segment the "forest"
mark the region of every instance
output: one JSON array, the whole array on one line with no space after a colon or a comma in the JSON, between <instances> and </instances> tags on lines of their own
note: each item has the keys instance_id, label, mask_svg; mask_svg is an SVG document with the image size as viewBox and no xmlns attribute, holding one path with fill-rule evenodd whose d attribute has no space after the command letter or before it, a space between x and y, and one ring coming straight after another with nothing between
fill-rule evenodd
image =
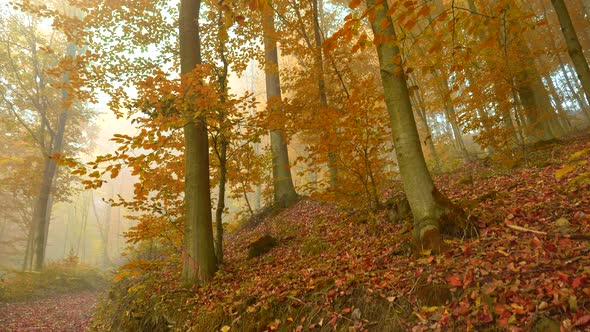
<instances>
[{"instance_id":1,"label":"forest","mask_svg":"<svg viewBox=\"0 0 590 332\"><path fill-rule=\"evenodd\" d=\"M590 6L590 0L83 0L0 0L0 331L481 331L590 331Z\"/></svg>"}]
</instances>

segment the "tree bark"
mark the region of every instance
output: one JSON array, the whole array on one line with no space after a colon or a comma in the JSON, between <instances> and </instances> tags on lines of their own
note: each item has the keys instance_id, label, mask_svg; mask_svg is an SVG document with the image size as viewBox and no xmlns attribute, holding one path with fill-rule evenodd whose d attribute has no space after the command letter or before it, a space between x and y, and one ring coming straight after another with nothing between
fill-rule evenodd
<instances>
[{"instance_id":1,"label":"tree bark","mask_svg":"<svg viewBox=\"0 0 590 332\"><path fill-rule=\"evenodd\" d=\"M390 119L395 147L405 192L414 217L414 238L419 247L436 251L444 250L445 245L442 240L440 219L448 212L449 207L442 202L446 200L440 195L435 187L424 158L413 113L407 84L401 64L401 56L399 47L395 43L396 35L391 17L387 15L388 6L386 1L374 0L367 0L367 6L376 12L371 23L372 28L375 35L383 35L388 42L384 42L377 45L377 49L386 104ZM459 217L452 222L460 222ZM386 28L381 22L387 22Z\"/></svg>"},{"instance_id":2,"label":"tree bark","mask_svg":"<svg viewBox=\"0 0 590 332\"><path fill-rule=\"evenodd\" d=\"M318 6L318 0L313 0L312 2L314 22L314 38L316 50L315 60L318 73L317 80L318 78L318 89L321 107L326 111L328 108L328 101L325 86L323 57L322 44L322 38L320 26L320 10ZM336 148L330 139L328 142L328 163L330 178L330 187L335 190L338 186L338 172L336 152Z\"/></svg>"},{"instance_id":3,"label":"tree bark","mask_svg":"<svg viewBox=\"0 0 590 332\"><path fill-rule=\"evenodd\" d=\"M182 279L189 284L200 283L205 283L211 280L217 270L217 263L213 241L210 189L208 136L205 116L194 117L189 113L184 129L185 145L185 231ZM201 63L199 24L200 0L181 0L179 15L179 29L180 51L181 74L191 73L195 67Z\"/></svg>"},{"instance_id":4,"label":"tree bark","mask_svg":"<svg viewBox=\"0 0 590 332\"><path fill-rule=\"evenodd\" d=\"M587 61L583 53L582 47L578 39L577 35L567 8L563 0L551 0L552 3L559 20L562 32L566 41L567 48L578 77L581 83L586 96L586 100L590 102L590 69Z\"/></svg>"},{"instance_id":5,"label":"tree bark","mask_svg":"<svg viewBox=\"0 0 590 332\"><path fill-rule=\"evenodd\" d=\"M66 122L69 110L65 109L60 115L57 130L54 137L51 151L49 155L45 155L45 160L44 165L43 176L39 194L33 213L33 223L36 227L35 236L36 234L34 268L37 271L41 271L44 264L47 242L47 234L49 218L51 213L51 208L50 199L53 182L57 169L57 163L53 155L61 153L63 144Z\"/></svg>"},{"instance_id":6,"label":"tree bark","mask_svg":"<svg viewBox=\"0 0 590 332\"><path fill-rule=\"evenodd\" d=\"M556 139L564 135L564 130L559 121L551 105L550 99L541 77L535 66L533 59L530 56L532 53L525 41L519 41L518 46L522 52L525 64L516 74L515 79L515 87L522 105L527 122L527 140L531 143Z\"/></svg>"},{"instance_id":7,"label":"tree bark","mask_svg":"<svg viewBox=\"0 0 590 332\"><path fill-rule=\"evenodd\" d=\"M297 198L297 194L294 188L289 161L288 150L284 135L284 131L280 128L275 128L270 131L273 176L274 198L275 205L282 207L287 207L293 204ZM267 103L271 113L282 112L282 108L281 104L282 100L280 86L277 44L275 37L274 16L270 3L264 5L263 12L263 26L265 57L265 77L266 85Z\"/></svg>"}]
</instances>

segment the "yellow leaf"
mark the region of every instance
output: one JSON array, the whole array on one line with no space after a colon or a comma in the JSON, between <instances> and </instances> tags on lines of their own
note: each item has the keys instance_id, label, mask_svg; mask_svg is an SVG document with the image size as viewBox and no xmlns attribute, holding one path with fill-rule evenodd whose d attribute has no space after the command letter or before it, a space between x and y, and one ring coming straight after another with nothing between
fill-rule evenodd
<instances>
[{"instance_id":1,"label":"yellow leaf","mask_svg":"<svg viewBox=\"0 0 590 332\"><path fill-rule=\"evenodd\" d=\"M225 325L225 326L222 327L220 331L222 332L226 332L230 331L230 326Z\"/></svg>"},{"instance_id":2,"label":"yellow leaf","mask_svg":"<svg viewBox=\"0 0 590 332\"><path fill-rule=\"evenodd\" d=\"M438 310L438 306L433 306L429 307L427 306L423 306L421 307L422 311L427 312L433 312L437 310Z\"/></svg>"},{"instance_id":3,"label":"yellow leaf","mask_svg":"<svg viewBox=\"0 0 590 332\"><path fill-rule=\"evenodd\" d=\"M569 157L569 161L572 161L578 159L583 156L590 153L590 149L583 149L585 150L578 151L573 154Z\"/></svg>"},{"instance_id":4,"label":"yellow leaf","mask_svg":"<svg viewBox=\"0 0 590 332\"><path fill-rule=\"evenodd\" d=\"M584 165L588 162L584 160L578 162L566 165L560 169L556 171L555 175L556 179L560 179L564 176L573 171L579 166Z\"/></svg>"},{"instance_id":5,"label":"yellow leaf","mask_svg":"<svg viewBox=\"0 0 590 332\"><path fill-rule=\"evenodd\" d=\"M430 256L432 252L432 250L430 249L423 249L425 250L421 250L420 253L421 256Z\"/></svg>"}]
</instances>

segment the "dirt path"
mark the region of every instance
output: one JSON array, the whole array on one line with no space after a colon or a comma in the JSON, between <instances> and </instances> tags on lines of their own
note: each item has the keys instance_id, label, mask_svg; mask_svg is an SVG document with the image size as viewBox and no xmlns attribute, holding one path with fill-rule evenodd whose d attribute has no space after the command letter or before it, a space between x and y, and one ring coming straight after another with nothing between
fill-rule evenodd
<instances>
[{"instance_id":1,"label":"dirt path","mask_svg":"<svg viewBox=\"0 0 590 332\"><path fill-rule=\"evenodd\" d=\"M92 290L78 293L58 295L34 301L7 304L5 303L0 303L0 332L25 332L34 331L38 332L53 331L66 332L85 331L89 323L93 308L97 300L98 294Z\"/></svg>"}]
</instances>

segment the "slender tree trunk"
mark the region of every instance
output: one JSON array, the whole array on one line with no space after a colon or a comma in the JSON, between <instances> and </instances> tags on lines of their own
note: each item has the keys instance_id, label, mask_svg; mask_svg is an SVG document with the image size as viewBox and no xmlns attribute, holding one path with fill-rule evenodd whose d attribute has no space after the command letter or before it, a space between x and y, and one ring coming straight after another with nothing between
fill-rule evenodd
<instances>
[{"instance_id":1,"label":"slender tree trunk","mask_svg":"<svg viewBox=\"0 0 590 332\"><path fill-rule=\"evenodd\" d=\"M187 123L184 128L185 146L185 231L184 235L183 270L182 277L186 283L205 283L211 280L217 270L217 262L214 247L212 224L209 169L209 157L208 136L205 116L200 116L195 119L189 114ZM180 51L181 74L190 74L197 65L201 64L201 52L199 25L200 0L181 0L179 15L179 29Z\"/></svg>"},{"instance_id":2,"label":"slender tree trunk","mask_svg":"<svg viewBox=\"0 0 590 332\"><path fill-rule=\"evenodd\" d=\"M217 264L222 264L224 259L223 254L223 213L225 209L225 198L226 176L227 172L226 161L220 162L220 175L218 193L218 200L216 210L216 217L215 221L216 225L216 239L215 248L217 260ZM221 151L222 158L227 158L227 152L226 148L222 142Z\"/></svg>"},{"instance_id":3,"label":"slender tree trunk","mask_svg":"<svg viewBox=\"0 0 590 332\"><path fill-rule=\"evenodd\" d=\"M284 135L284 131L280 128L273 128L270 133L273 175L274 197L275 205L283 207L287 207L293 204L297 198L297 194L294 188L290 167L287 146ZM263 15L263 26L265 57L265 69L266 85L267 103L271 113L276 112L282 112L282 100L281 96L277 44L275 35L274 20L274 14L270 4L264 4Z\"/></svg>"},{"instance_id":4,"label":"slender tree trunk","mask_svg":"<svg viewBox=\"0 0 590 332\"><path fill-rule=\"evenodd\" d=\"M439 70L432 68L431 73L434 77L437 82L438 82L440 95L443 101L445 117L449 126L452 136L454 145L458 152L462 155L465 160L469 158L464 142L462 138L462 132L456 121L456 113L453 104L452 106L450 88L446 76L442 75Z\"/></svg>"},{"instance_id":5,"label":"slender tree trunk","mask_svg":"<svg viewBox=\"0 0 590 332\"><path fill-rule=\"evenodd\" d=\"M24 257L22 270L24 271L28 271L32 269L32 264L34 248L35 240L35 227L34 223L31 223L29 229L27 236L27 244Z\"/></svg>"},{"instance_id":6,"label":"slender tree trunk","mask_svg":"<svg viewBox=\"0 0 590 332\"><path fill-rule=\"evenodd\" d=\"M564 135L564 130L552 108L548 94L541 77L534 65L533 59L530 58L531 51L524 41L520 41L518 45L524 55L528 59L526 65L515 75L515 87L518 93L526 118L528 127L526 131L528 141L532 143L539 141L546 141L558 138Z\"/></svg>"},{"instance_id":7,"label":"slender tree trunk","mask_svg":"<svg viewBox=\"0 0 590 332\"><path fill-rule=\"evenodd\" d=\"M320 28L320 20L319 15L318 0L312 0L314 23L314 38L316 50L315 60L318 73L317 80L318 78L318 88L321 106L324 110L328 110L328 101L325 89L324 69L322 45L322 36ZM332 139L328 139L328 163L330 178L330 187L335 190L338 186L338 172L336 152L336 147L335 147Z\"/></svg>"},{"instance_id":8,"label":"slender tree trunk","mask_svg":"<svg viewBox=\"0 0 590 332\"><path fill-rule=\"evenodd\" d=\"M579 106L580 110L586 117L589 122L590 120L590 112L589 107L585 98L581 98L576 89L573 82L577 79L574 77L570 78L570 71L566 67L562 58L559 53L557 55L559 63L560 69L565 79L565 83L572 96L576 101Z\"/></svg>"},{"instance_id":9,"label":"slender tree trunk","mask_svg":"<svg viewBox=\"0 0 590 332\"><path fill-rule=\"evenodd\" d=\"M568 67L567 71L572 78L572 83L575 87L573 93L576 97L577 98L583 102L584 107L583 109L589 119L590 119L590 105L589 101L585 97L584 92L580 90L582 90L580 83L571 67Z\"/></svg>"},{"instance_id":10,"label":"slender tree trunk","mask_svg":"<svg viewBox=\"0 0 590 332\"><path fill-rule=\"evenodd\" d=\"M587 61L583 53L583 50L577 36L567 8L563 0L551 0L559 20L562 32L566 41L567 48L578 77L581 83L586 96L586 100L590 102L590 69Z\"/></svg>"},{"instance_id":11,"label":"slender tree trunk","mask_svg":"<svg viewBox=\"0 0 590 332\"><path fill-rule=\"evenodd\" d=\"M215 217L216 229L216 235L215 248L218 264L223 264L223 215L225 208L225 199L227 168L227 150L229 143L228 138L226 133L229 129L227 123L227 116L222 108L218 113L219 130L218 143L219 150L216 150L219 161L219 172L220 176L218 188L218 198ZM225 54L225 37L227 33L224 22L224 11L219 7L218 14L218 43L217 47L220 59L222 63L222 69L218 77L218 82L221 92L220 101L223 108L226 102L228 70L228 63Z\"/></svg>"},{"instance_id":12,"label":"slender tree trunk","mask_svg":"<svg viewBox=\"0 0 590 332\"><path fill-rule=\"evenodd\" d=\"M427 136L423 139L424 143L428 148L430 152L431 156L434 160L435 166L435 171L440 171L441 167L440 160L433 142L433 138L432 131L428 122L426 114L426 109L424 101L422 95L419 91L415 91L415 104L417 107L417 113L424 124L424 128Z\"/></svg>"},{"instance_id":13,"label":"slender tree trunk","mask_svg":"<svg viewBox=\"0 0 590 332\"><path fill-rule=\"evenodd\" d=\"M414 217L414 237L418 245L423 248L438 251L444 250L444 244L441 234L441 217L447 213L449 207L444 203L445 199L440 195L434 185L423 155L419 137L411 105L407 84L401 64L401 56L399 47L392 42L378 44L377 49L381 71L381 75L385 96L385 100L391 123L393 138L405 192ZM396 36L391 18L387 15L388 5L385 0L376 6L376 0L367 0L367 6L375 11L374 19L370 22L375 36L383 36L385 40L395 40ZM451 222L461 223L458 217Z\"/></svg>"},{"instance_id":14,"label":"slender tree trunk","mask_svg":"<svg viewBox=\"0 0 590 332\"><path fill-rule=\"evenodd\" d=\"M57 169L57 164L56 159L51 155L61 153L64 137L66 122L68 114L67 108L60 115L57 129L52 146L51 154L45 156L43 175L42 181L38 198L33 213L33 223L36 227L35 259L34 268L37 271L41 271L44 263L47 241L47 233L49 217L51 213L51 208L50 199L53 182Z\"/></svg>"},{"instance_id":15,"label":"slender tree trunk","mask_svg":"<svg viewBox=\"0 0 590 332\"><path fill-rule=\"evenodd\" d=\"M102 251L102 263L103 267L109 266L108 251L108 242L109 222L110 216L107 217L104 223L100 223L100 218L96 204L94 194L92 191L91 196L91 202L92 208L96 222L100 235Z\"/></svg>"},{"instance_id":16,"label":"slender tree trunk","mask_svg":"<svg viewBox=\"0 0 590 332\"><path fill-rule=\"evenodd\" d=\"M563 102L561 97L550 75L546 75L545 80L549 88L552 98L554 101L556 109L563 126L567 131L571 131L572 125L569 119L568 115L563 106Z\"/></svg>"}]
</instances>

